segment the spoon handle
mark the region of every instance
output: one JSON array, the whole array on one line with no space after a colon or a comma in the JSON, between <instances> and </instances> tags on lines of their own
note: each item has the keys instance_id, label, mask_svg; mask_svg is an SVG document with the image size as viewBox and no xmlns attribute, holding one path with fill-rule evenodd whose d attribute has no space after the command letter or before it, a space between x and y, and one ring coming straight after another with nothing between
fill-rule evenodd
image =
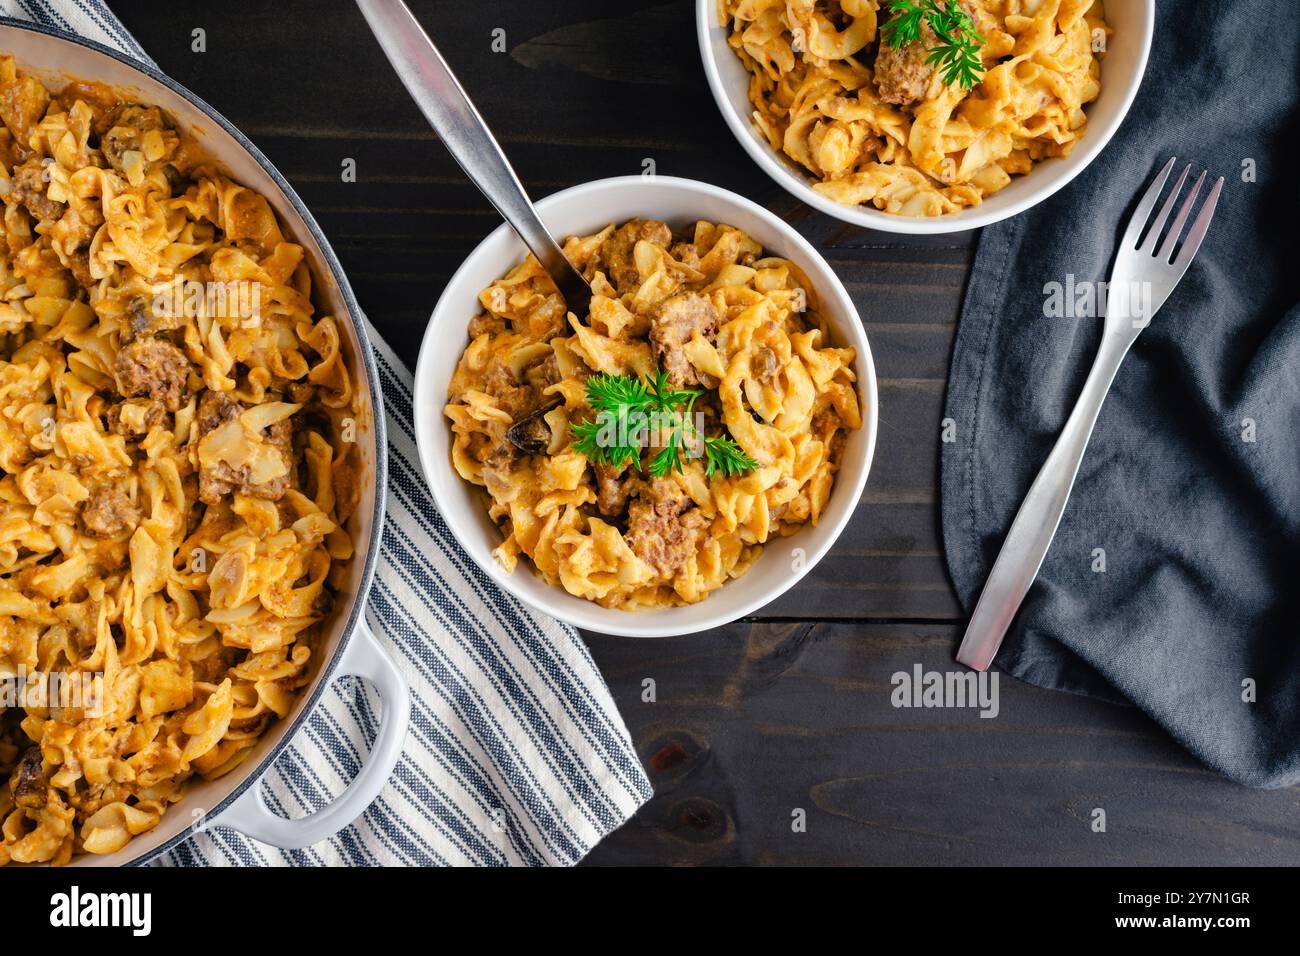
<instances>
[{"instance_id":1,"label":"spoon handle","mask_svg":"<svg viewBox=\"0 0 1300 956\"><path fill-rule=\"evenodd\" d=\"M569 310L583 316L589 310L590 288L565 257L557 242L537 215L520 182L487 125L426 33L402 0L357 0L358 6L401 81L463 171L497 209L556 282Z\"/></svg>"}]
</instances>

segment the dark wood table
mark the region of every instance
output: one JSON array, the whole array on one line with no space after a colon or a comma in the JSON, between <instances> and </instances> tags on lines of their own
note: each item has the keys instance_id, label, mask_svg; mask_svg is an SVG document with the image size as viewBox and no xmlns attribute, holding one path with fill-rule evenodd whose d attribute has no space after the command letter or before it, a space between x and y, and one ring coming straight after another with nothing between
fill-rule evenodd
<instances>
[{"instance_id":1,"label":"dark wood table","mask_svg":"<svg viewBox=\"0 0 1300 956\"><path fill-rule=\"evenodd\" d=\"M781 212L824 253L856 299L881 375L879 442L870 482L851 525L832 552L800 585L749 620L696 636L658 640L587 637L655 782L656 798L588 857L591 864L795 863L862 864L1284 864L1300 860L1300 794L1244 790L1203 769L1148 720L1131 710L1002 680L999 717L981 720L974 711L894 709L889 678L898 670L949 670L964 616L946 573L938 519L938 447L947 368L975 234L912 239L853 228L797 204L764 176L735 143L713 104L699 65L691 2L567 0L458 3L416 0L412 5L479 106L534 198L601 177L641 173L649 159L659 174L692 177L731 189ZM499 218L450 159L400 86L352 3L173 0L167 5L114 2L120 16L164 70L219 109L258 143L304 197L338 251L364 308L393 347L413 367L428 315L448 276ZM641 701L646 678L656 681L656 702ZM347 159L356 160L356 182L341 180ZM1095 808L1106 811L1106 832L1094 832ZM203 29L206 52L194 52L194 30Z\"/></svg>"}]
</instances>

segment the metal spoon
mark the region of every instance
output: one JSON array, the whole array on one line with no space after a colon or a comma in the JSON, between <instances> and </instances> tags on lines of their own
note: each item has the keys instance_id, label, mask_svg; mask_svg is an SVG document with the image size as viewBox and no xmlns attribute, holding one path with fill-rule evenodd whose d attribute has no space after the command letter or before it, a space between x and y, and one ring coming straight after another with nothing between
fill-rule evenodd
<instances>
[{"instance_id":1,"label":"metal spoon","mask_svg":"<svg viewBox=\"0 0 1300 956\"><path fill-rule=\"evenodd\" d=\"M540 218L493 135L440 54L402 0L356 0L361 11L402 82L461 168L508 222L554 280L569 310L582 317L589 311L591 289L580 273L574 268Z\"/></svg>"}]
</instances>

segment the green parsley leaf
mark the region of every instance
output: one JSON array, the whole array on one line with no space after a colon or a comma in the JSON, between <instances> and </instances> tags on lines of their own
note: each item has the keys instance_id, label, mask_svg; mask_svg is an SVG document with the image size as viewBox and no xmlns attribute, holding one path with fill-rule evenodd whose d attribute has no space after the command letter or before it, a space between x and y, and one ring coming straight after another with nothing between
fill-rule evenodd
<instances>
[{"instance_id":1,"label":"green parsley leaf","mask_svg":"<svg viewBox=\"0 0 1300 956\"><path fill-rule=\"evenodd\" d=\"M705 437L699 434L690 420L694 404L703 390L669 387L667 373L660 368L649 383L631 375L598 374L590 377L585 386L587 402L596 413L594 420L571 422L572 448L594 463L620 468L632 462L640 470L643 447L639 440L650 433L668 431L668 442L653 457L647 469L653 477L662 477L684 470L686 456L704 454L707 477L739 475L758 467L758 462L749 456L729 437Z\"/></svg>"},{"instance_id":2,"label":"green parsley leaf","mask_svg":"<svg viewBox=\"0 0 1300 956\"><path fill-rule=\"evenodd\" d=\"M718 472L727 477L739 475L759 467L759 463L751 457L731 438L718 436L704 438L704 447L706 458L706 477L710 479Z\"/></svg>"},{"instance_id":3,"label":"green parsley leaf","mask_svg":"<svg viewBox=\"0 0 1300 956\"><path fill-rule=\"evenodd\" d=\"M922 22L929 24L938 42L928 52L925 62L939 70L945 82L969 91L980 81L984 71L979 49L985 44L972 19L955 0L947 0L946 4L938 0L893 0L889 7L893 18L880 29L882 41L893 48L922 40Z\"/></svg>"}]
</instances>

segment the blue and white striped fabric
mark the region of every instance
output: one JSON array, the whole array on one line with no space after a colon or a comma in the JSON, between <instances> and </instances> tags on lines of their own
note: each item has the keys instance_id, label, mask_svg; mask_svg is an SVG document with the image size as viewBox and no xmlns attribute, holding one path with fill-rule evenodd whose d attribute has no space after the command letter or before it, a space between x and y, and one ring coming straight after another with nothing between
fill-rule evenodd
<instances>
[{"instance_id":1,"label":"blue and white striped fabric","mask_svg":"<svg viewBox=\"0 0 1300 956\"><path fill-rule=\"evenodd\" d=\"M35 22L52 28L84 37L110 47L152 66L157 66L102 0L0 0L0 14L13 19Z\"/></svg>"},{"instance_id":2,"label":"blue and white striped fabric","mask_svg":"<svg viewBox=\"0 0 1300 956\"><path fill-rule=\"evenodd\" d=\"M651 796L651 787L604 681L575 631L520 604L493 584L458 547L435 508L419 468L412 426L411 375L371 328L387 413L390 483L377 577L368 605L371 622L409 677L413 698L410 736L393 778L363 817L328 841L302 851L280 851L216 825L190 839L160 861L170 865L546 865L575 863ZM378 695L358 680L338 680L264 781L269 804L289 817L321 808L353 778L377 727ZM101 0L0 0L0 13L81 34L140 59L149 59Z\"/></svg>"}]
</instances>

